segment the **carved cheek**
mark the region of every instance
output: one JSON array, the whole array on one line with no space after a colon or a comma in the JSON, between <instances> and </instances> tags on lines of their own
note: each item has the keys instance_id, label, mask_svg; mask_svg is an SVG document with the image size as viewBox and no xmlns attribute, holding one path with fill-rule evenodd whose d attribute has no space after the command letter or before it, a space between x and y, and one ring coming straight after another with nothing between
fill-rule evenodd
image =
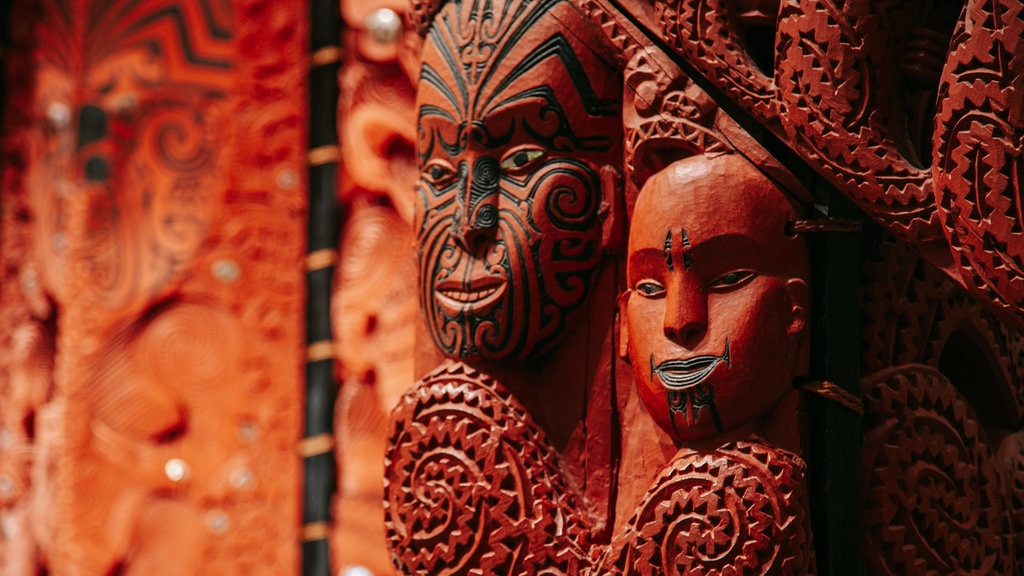
<instances>
[{"instance_id":1,"label":"carved cheek","mask_svg":"<svg viewBox=\"0 0 1024 576\"><path fill-rule=\"evenodd\" d=\"M601 257L601 229L598 215L601 191L599 178L593 169L583 163L567 160L550 162L543 171L533 178L529 216L541 239L537 265L543 277L545 295L560 309L555 312L559 315L581 305L589 294Z\"/></svg>"},{"instance_id":2,"label":"carved cheek","mask_svg":"<svg viewBox=\"0 0 1024 576\"><path fill-rule=\"evenodd\" d=\"M670 410L668 404L667 392L656 376L651 374L650 361L652 354L657 362L673 356L671 344L663 335L662 325L665 309L665 299L649 299L632 294L626 309L626 322L629 333L629 351L638 393L642 402L651 416L660 427L667 431L671 430Z\"/></svg>"},{"instance_id":3,"label":"carved cheek","mask_svg":"<svg viewBox=\"0 0 1024 576\"><path fill-rule=\"evenodd\" d=\"M787 336L790 314L790 300L782 282L779 278L761 276L745 288L720 297L712 303L712 331L717 339L728 333L730 339L731 367L720 373L714 383L722 420L726 428L734 428L761 417L771 409L788 388L793 376L790 372L791 339Z\"/></svg>"}]
</instances>

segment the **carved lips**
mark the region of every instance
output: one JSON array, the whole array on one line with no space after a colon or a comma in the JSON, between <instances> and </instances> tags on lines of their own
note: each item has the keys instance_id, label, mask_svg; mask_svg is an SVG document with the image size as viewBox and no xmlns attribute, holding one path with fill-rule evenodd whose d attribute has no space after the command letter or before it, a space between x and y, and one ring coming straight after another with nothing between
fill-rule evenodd
<instances>
[{"instance_id":1,"label":"carved lips","mask_svg":"<svg viewBox=\"0 0 1024 576\"><path fill-rule=\"evenodd\" d=\"M652 353L650 357L651 377L656 374L666 387L673 390L682 390L696 387L704 381L718 365L724 362L727 367L731 365L729 341L727 337L724 350L721 356L709 355L703 355L681 360L668 360L656 365Z\"/></svg>"},{"instance_id":2,"label":"carved lips","mask_svg":"<svg viewBox=\"0 0 1024 576\"><path fill-rule=\"evenodd\" d=\"M507 284L505 280L494 277L484 277L486 278L471 279L467 282L457 281L447 281L441 282L436 286L435 293L439 304L449 313L454 315L467 310L482 314L488 312L492 306L501 300L505 293Z\"/></svg>"}]
</instances>

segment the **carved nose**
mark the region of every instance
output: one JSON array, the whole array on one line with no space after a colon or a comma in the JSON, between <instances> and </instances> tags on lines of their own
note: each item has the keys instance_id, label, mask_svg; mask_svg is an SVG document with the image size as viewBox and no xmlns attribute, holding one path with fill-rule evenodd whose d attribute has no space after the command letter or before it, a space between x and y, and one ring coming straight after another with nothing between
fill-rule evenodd
<instances>
[{"instance_id":1,"label":"carved nose","mask_svg":"<svg viewBox=\"0 0 1024 576\"><path fill-rule=\"evenodd\" d=\"M465 248L470 249L484 239L497 227L499 214L497 205L500 175L498 162L494 157L484 156L477 159L471 173L465 160L459 164L459 195L463 200L456 216L454 235Z\"/></svg>"},{"instance_id":2,"label":"carved nose","mask_svg":"<svg viewBox=\"0 0 1024 576\"><path fill-rule=\"evenodd\" d=\"M693 349L703 340L707 332L708 324L708 319L706 299L701 289L691 283L679 283L683 285L669 286L666 301L666 306L664 322L664 333L667 338L688 349Z\"/></svg>"}]
</instances>

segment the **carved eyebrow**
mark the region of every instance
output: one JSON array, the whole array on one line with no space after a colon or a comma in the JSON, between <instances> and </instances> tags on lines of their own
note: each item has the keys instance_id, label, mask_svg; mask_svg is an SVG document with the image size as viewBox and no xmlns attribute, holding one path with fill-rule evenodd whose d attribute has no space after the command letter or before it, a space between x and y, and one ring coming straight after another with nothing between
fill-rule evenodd
<instances>
[{"instance_id":1,"label":"carved eyebrow","mask_svg":"<svg viewBox=\"0 0 1024 576\"><path fill-rule=\"evenodd\" d=\"M670 229L666 234L663 251L668 269L672 273L674 270L673 258L672 249L672 234Z\"/></svg>"},{"instance_id":2,"label":"carved eyebrow","mask_svg":"<svg viewBox=\"0 0 1024 576\"><path fill-rule=\"evenodd\" d=\"M605 151L610 148L612 138L606 135L590 136L579 136L573 131L567 115L550 86L537 86L511 96L497 103L488 110L485 120L503 108L534 98L544 100L543 115L552 114L557 117L561 132L558 136L563 136L572 142L573 146L580 150L590 150ZM553 150L564 151L564 147L559 147L555 145L553 137L543 135L533 128L524 120L521 124L523 128L531 137Z\"/></svg>"},{"instance_id":3,"label":"carved eyebrow","mask_svg":"<svg viewBox=\"0 0 1024 576\"><path fill-rule=\"evenodd\" d=\"M630 284L639 279L640 273L639 267L646 267L650 265L659 265L664 266L666 261L662 249L650 247L637 250L629 254L627 268L627 282Z\"/></svg>"},{"instance_id":4,"label":"carved eyebrow","mask_svg":"<svg viewBox=\"0 0 1024 576\"><path fill-rule=\"evenodd\" d=\"M553 57L558 59L566 69L569 78L581 99L584 109L589 115L594 117L613 116L617 114L617 99L600 99L589 81L589 77L572 46L560 32L549 38L536 49L532 51L511 70L493 90L491 94L498 94L516 80L539 65L543 61ZM484 117L509 100L509 98L485 112ZM485 86L496 67L492 67L481 86Z\"/></svg>"},{"instance_id":5,"label":"carved eyebrow","mask_svg":"<svg viewBox=\"0 0 1024 576\"><path fill-rule=\"evenodd\" d=\"M439 73L428 63L423 63L421 69L420 82L425 83L438 91L451 105L454 110L459 110L456 96L449 86L442 80ZM465 87L460 82L460 87L463 92L465 98ZM420 115L422 117L422 110L427 106L423 106Z\"/></svg>"},{"instance_id":6,"label":"carved eyebrow","mask_svg":"<svg viewBox=\"0 0 1024 576\"><path fill-rule=\"evenodd\" d=\"M695 244L692 248L695 257L700 258L703 266L708 263L728 261L729 259L752 256L756 256L762 260L766 258L763 254L761 246L749 235L734 233L728 233L709 238Z\"/></svg>"},{"instance_id":7,"label":"carved eyebrow","mask_svg":"<svg viewBox=\"0 0 1024 576\"><path fill-rule=\"evenodd\" d=\"M435 105L424 104L420 107L418 116L419 120L428 117L439 117L449 121L454 124L458 123L456 119L447 111Z\"/></svg>"}]
</instances>

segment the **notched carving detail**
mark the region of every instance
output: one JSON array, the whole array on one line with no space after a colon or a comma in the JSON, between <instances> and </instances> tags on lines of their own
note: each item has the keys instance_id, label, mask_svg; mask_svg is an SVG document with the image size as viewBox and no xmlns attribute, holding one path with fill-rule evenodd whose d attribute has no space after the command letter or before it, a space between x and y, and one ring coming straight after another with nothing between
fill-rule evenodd
<instances>
[{"instance_id":1,"label":"notched carving detail","mask_svg":"<svg viewBox=\"0 0 1024 576\"><path fill-rule=\"evenodd\" d=\"M940 372L926 365L908 364L879 372L861 382L865 404L863 461L864 532L866 572L881 574L897 574L919 569L949 573L1010 574L1011 564L1009 523L999 470L972 409Z\"/></svg>"},{"instance_id":2,"label":"notched carving detail","mask_svg":"<svg viewBox=\"0 0 1024 576\"><path fill-rule=\"evenodd\" d=\"M629 521L623 534L617 537L595 571L594 575L679 575L698 574L713 576L754 572L759 574L806 575L816 573L805 489L805 464L796 454L758 442L735 442L707 451L682 450L656 480Z\"/></svg>"},{"instance_id":3,"label":"notched carving detail","mask_svg":"<svg viewBox=\"0 0 1024 576\"><path fill-rule=\"evenodd\" d=\"M463 364L449 363L432 372L401 400L393 415L386 459L385 498L386 523L395 569L404 574L434 574L443 568L453 574L578 574L585 565L589 544L589 521L581 515L576 497L559 470L557 453L527 412L499 382Z\"/></svg>"}]
</instances>

